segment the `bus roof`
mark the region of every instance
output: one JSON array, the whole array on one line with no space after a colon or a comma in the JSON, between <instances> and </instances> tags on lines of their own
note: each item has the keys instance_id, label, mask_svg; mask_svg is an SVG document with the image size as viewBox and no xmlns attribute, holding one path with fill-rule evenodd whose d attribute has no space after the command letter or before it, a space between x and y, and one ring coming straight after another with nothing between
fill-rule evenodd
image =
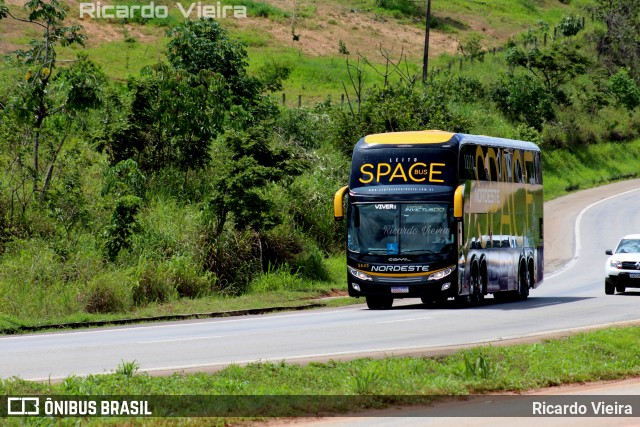
<instances>
[{"instance_id":1,"label":"bus roof","mask_svg":"<svg viewBox=\"0 0 640 427\"><path fill-rule=\"evenodd\" d=\"M421 131L394 132L373 134L365 136L360 142L366 145L376 145L381 144L394 145L444 144L449 142L461 145L472 144L478 144L488 146L504 147L535 151L540 151L539 147L535 144L531 142L480 135L475 135L458 133L454 133L438 130L425 130Z\"/></svg>"},{"instance_id":2,"label":"bus roof","mask_svg":"<svg viewBox=\"0 0 640 427\"><path fill-rule=\"evenodd\" d=\"M422 131L392 132L386 133L382 133L367 135L364 139L365 143L370 144L425 144L444 143L450 141L455 134L453 133L436 130L426 130Z\"/></svg>"}]
</instances>

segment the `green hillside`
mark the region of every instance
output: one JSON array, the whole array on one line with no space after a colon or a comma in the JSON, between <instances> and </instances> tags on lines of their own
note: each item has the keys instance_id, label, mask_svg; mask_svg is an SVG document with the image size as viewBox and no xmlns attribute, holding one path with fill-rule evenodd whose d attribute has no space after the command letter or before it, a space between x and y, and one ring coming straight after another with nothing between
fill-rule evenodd
<instances>
[{"instance_id":1,"label":"green hillside","mask_svg":"<svg viewBox=\"0 0 640 427\"><path fill-rule=\"evenodd\" d=\"M324 100L325 96L339 97L342 92L342 82L347 79L344 55L340 53L340 42L344 43L352 60L361 55L376 65L385 63L379 49L387 50L396 58L403 54L416 72L421 66L424 46L425 3L403 1L325 1L309 0L295 1L275 0L263 1L236 1L220 2L225 5L242 4L247 6L248 19L236 19L230 16L219 21L232 35L247 44L250 60L249 71L254 72L265 64L284 63L292 67L292 74L283 87L294 105L299 94L306 106ZM536 26L541 20L554 25L567 15L583 13L580 2L576 1L568 4L555 0L492 1L489 8L485 2L456 0L452 1L433 0L432 5L432 29L430 33L430 57L436 67L442 54L455 55L459 44L476 35L486 49L504 45L508 39ZM122 80L143 68L165 58L166 30L185 19L174 1L159 0L154 5L166 5L170 11L168 19L79 19L80 11L78 2L63 2L69 9L68 22L83 26L88 39L86 48L75 46L60 51L61 58L73 59L79 50L86 51L91 59L100 65L111 78ZM23 47L38 31L11 20L3 20L0 38L0 53L7 53ZM5 2L17 16L26 16L19 0L9 0ZM116 5L149 4L145 2L112 2ZM300 37L293 41L292 31ZM197 17L195 8L190 16Z\"/></svg>"}]
</instances>

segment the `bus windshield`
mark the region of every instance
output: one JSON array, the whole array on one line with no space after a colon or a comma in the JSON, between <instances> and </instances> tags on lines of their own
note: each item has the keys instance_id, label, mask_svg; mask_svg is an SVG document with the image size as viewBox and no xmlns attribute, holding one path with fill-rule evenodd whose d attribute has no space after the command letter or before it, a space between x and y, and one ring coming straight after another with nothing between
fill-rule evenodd
<instances>
[{"instance_id":1,"label":"bus windshield","mask_svg":"<svg viewBox=\"0 0 640 427\"><path fill-rule=\"evenodd\" d=\"M349 207L347 229L348 227L348 247L349 251L362 254L379 255L416 255L449 253L453 247L453 213L450 205L442 203L370 203L368 204L354 204Z\"/></svg>"}]
</instances>

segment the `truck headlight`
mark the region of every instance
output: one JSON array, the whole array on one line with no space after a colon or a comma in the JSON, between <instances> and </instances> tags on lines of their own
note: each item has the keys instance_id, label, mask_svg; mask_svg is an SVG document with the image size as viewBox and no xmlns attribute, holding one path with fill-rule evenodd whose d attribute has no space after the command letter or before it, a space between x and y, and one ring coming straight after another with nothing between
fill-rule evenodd
<instances>
[{"instance_id":1,"label":"truck headlight","mask_svg":"<svg viewBox=\"0 0 640 427\"><path fill-rule=\"evenodd\" d=\"M351 275L358 279L368 281L372 281L373 279L371 276L363 272L349 266L348 265L348 270Z\"/></svg>"}]
</instances>

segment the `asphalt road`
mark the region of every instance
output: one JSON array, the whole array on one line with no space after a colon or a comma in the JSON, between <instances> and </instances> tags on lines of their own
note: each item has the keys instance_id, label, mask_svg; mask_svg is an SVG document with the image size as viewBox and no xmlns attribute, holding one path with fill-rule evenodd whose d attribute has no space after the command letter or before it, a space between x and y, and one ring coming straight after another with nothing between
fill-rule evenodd
<instances>
[{"instance_id":1,"label":"asphalt road","mask_svg":"<svg viewBox=\"0 0 640 427\"><path fill-rule=\"evenodd\" d=\"M313 311L197 321L187 321L153 325L2 337L0 341L0 378L18 376L27 379L58 379L72 374L81 375L113 371L121 361L137 361L143 371L154 372L213 369L233 363L272 360L300 361L355 358L363 356L438 353L456 346L491 342L507 343L524 338L534 340L544 336L566 333L606 324L627 324L640 320L640 290L609 296L604 295L604 249L612 248L623 233L640 232L640 183L633 181L587 191L545 204L545 262L556 272L548 275L540 288L532 291L529 301L497 304L489 298L483 306L467 309L455 309L452 305L428 310L416 300L408 300L389 311L370 311L363 305Z\"/></svg>"}]
</instances>

